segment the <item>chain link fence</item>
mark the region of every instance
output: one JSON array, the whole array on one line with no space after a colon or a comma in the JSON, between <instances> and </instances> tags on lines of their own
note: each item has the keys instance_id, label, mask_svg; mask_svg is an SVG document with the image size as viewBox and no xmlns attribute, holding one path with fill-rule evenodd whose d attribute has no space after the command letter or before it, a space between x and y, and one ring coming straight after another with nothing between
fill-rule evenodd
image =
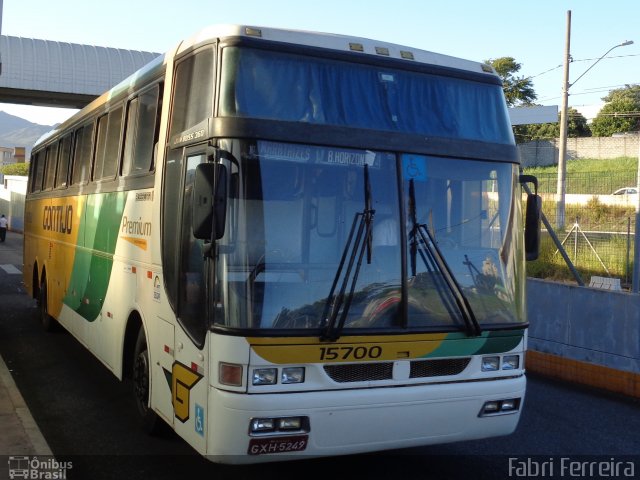
<instances>
[{"instance_id":1,"label":"chain link fence","mask_svg":"<svg viewBox=\"0 0 640 480\"><path fill-rule=\"evenodd\" d=\"M638 196L636 188L638 171L629 169L622 171L566 173L565 216L564 228L558 228L557 189L557 173L536 173L539 183L539 192L543 199L543 212L554 229L557 237L585 284L589 284L592 277L607 277L620 279L622 288L629 288L632 281L634 251L635 213ZM528 276L553 280L573 280L574 276L548 233L543 227L541 256L538 260L527 264Z\"/></svg>"}]
</instances>

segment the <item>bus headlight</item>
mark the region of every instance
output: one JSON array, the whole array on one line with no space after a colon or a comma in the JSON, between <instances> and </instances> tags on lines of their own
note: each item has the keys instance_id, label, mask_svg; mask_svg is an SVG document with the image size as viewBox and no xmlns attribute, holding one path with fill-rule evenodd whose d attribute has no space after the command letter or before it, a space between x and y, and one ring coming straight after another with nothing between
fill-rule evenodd
<instances>
[{"instance_id":1,"label":"bus headlight","mask_svg":"<svg viewBox=\"0 0 640 480\"><path fill-rule=\"evenodd\" d=\"M482 360L481 370L484 372L489 371L498 371L500 364L500 356L492 356L490 357L483 357Z\"/></svg>"},{"instance_id":2,"label":"bus headlight","mask_svg":"<svg viewBox=\"0 0 640 480\"><path fill-rule=\"evenodd\" d=\"M260 368L255 370L254 368L252 378L253 378L252 383L254 385L273 385L277 383L277 368Z\"/></svg>"},{"instance_id":3,"label":"bus headlight","mask_svg":"<svg viewBox=\"0 0 640 480\"><path fill-rule=\"evenodd\" d=\"M517 370L519 367L519 356L517 355L509 355L503 357L502 368L502 370Z\"/></svg>"},{"instance_id":4,"label":"bus headlight","mask_svg":"<svg viewBox=\"0 0 640 480\"><path fill-rule=\"evenodd\" d=\"M303 383L305 378L305 371L304 367L288 367L283 369L281 373L281 384Z\"/></svg>"}]
</instances>

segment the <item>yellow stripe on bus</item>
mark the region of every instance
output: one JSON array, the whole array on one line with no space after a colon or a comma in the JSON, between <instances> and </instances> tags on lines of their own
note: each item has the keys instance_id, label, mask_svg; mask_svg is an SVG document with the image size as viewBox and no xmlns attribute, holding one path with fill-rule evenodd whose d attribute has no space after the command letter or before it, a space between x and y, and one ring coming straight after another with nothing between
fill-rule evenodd
<instances>
[{"instance_id":1,"label":"yellow stripe on bus","mask_svg":"<svg viewBox=\"0 0 640 480\"><path fill-rule=\"evenodd\" d=\"M54 317L58 317L62 308L62 302L68 286L73 268L78 237L84 205L83 197L62 197L30 201L26 207L25 218L28 225L28 231L37 238L35 255L30 258L37 258L38 262L39 274L46 266L48 278L54 278L62 280L48 282L48 295L49 311Z\"/></svg>"},{"instance_id":2,"label":"yellow stripe on bus","mask_svg":"<svg viewBox=\"0 0 640 480\"><path fill-rule=\"evenodd\" d=\"M130 237L120 236L119 238L130 243L139 248L145 251L148 249L148 243L146 239L143 239L135 237Z\"/></svg>"},{"instance_id":3,"label":"yellow stripe on bus","mask_svg":"<svg viewBox=\"0 0 640 480\"><path fill-rule=\"evenodd\" d=\"M421 334L397 336L387 335L382 335L378 337L366 336L345 336L334 342L322 342L317 338L312 337L292 338L247 338L254 352L267 362L278 364L327 362L371 361L375 360L386 361L419 358L428 355L438 348L447 337L446 332L436 334Z\"/></svg>"},{"instance_id":4,"label":"yellow stripe on bus","mask_svg":"<svg viewBox=\"0 0 640 480\"><path fill-rule=\"evenodd\" d=\"M254 352L266 361L275 364L306 363L321 362L325 363L363 361L390 361L421 358L431 353L441 345L441 340L431 340L429 341L417 341L409 342L405 341L354 343L299 345L253 346Z\"/></svg>"}]
</instances>

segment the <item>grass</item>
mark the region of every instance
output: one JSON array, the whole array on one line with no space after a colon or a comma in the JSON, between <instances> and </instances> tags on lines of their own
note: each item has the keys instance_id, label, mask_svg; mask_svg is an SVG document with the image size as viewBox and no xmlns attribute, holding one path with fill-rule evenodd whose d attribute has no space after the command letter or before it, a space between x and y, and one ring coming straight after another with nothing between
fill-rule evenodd
<instances>
[{"instance_id":1,"label":"grass","mask_svg":"<svg viewBox=\"0 0 640 480\"><path fill-rule=\"evenodd\" d=\"M632 251L629 251L629 262L627 262L627 251L628 245L626 236L621 235L598 239L590 238L588 244L579 231L570 235L564 243L565 251L584 282L588 284L591 276L609 276L622 279L623 284L629 280L633 268L632 259ZM571 271L549 236L543 233L540 255L537 261L527 262L527 276L559 281L574 281L574 277ZM633 240L630 240L630 249L633 250ZM560 241L565 239L561 236Z\"/></svg>"},{"instance_id":2,"label":"grass","mask_svg":"<svg viewBox=\"0 0 640 480\"><path fill-rule=\"evenodd\" d=\"M566 193L579 194L610 194L619 188L636 185L637 181L637 158L631 157L622 157L613 159L584 159L568 160L566 167ZM557 165L551 166L525 168L524 173L537 176L539 181L539 193L555 193L557 189Z\"/></svg>"}]
</instances>

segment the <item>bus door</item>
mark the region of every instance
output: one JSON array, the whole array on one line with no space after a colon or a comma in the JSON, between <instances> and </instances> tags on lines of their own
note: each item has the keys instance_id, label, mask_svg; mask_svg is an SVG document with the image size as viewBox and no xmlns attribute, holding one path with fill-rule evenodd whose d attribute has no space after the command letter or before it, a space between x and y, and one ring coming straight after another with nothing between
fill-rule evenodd
<instances>
[{"instance_id":1,"label":"bus door","mask_svg":"<svg viewBox=\"0 0 640 480\"><path fill-rule=\"evenodd\" d=\"M207 290L210 283L207 272L212 270L207 263L213 261L204 255L205 242L195 238L192 231L192 208L194 179L196 166L207 161L206 145L185 148L181 154L183 170L181 215L175 221L177 229L177 323L175 331L175 360L172 372L172 399L174 410L174 427L177 433L184 438L200 453L206 453L206 423L208 382L206 378L208 367L208 355L205 346L208 328L208 297Z\"/></svg>"}]
</instances>

